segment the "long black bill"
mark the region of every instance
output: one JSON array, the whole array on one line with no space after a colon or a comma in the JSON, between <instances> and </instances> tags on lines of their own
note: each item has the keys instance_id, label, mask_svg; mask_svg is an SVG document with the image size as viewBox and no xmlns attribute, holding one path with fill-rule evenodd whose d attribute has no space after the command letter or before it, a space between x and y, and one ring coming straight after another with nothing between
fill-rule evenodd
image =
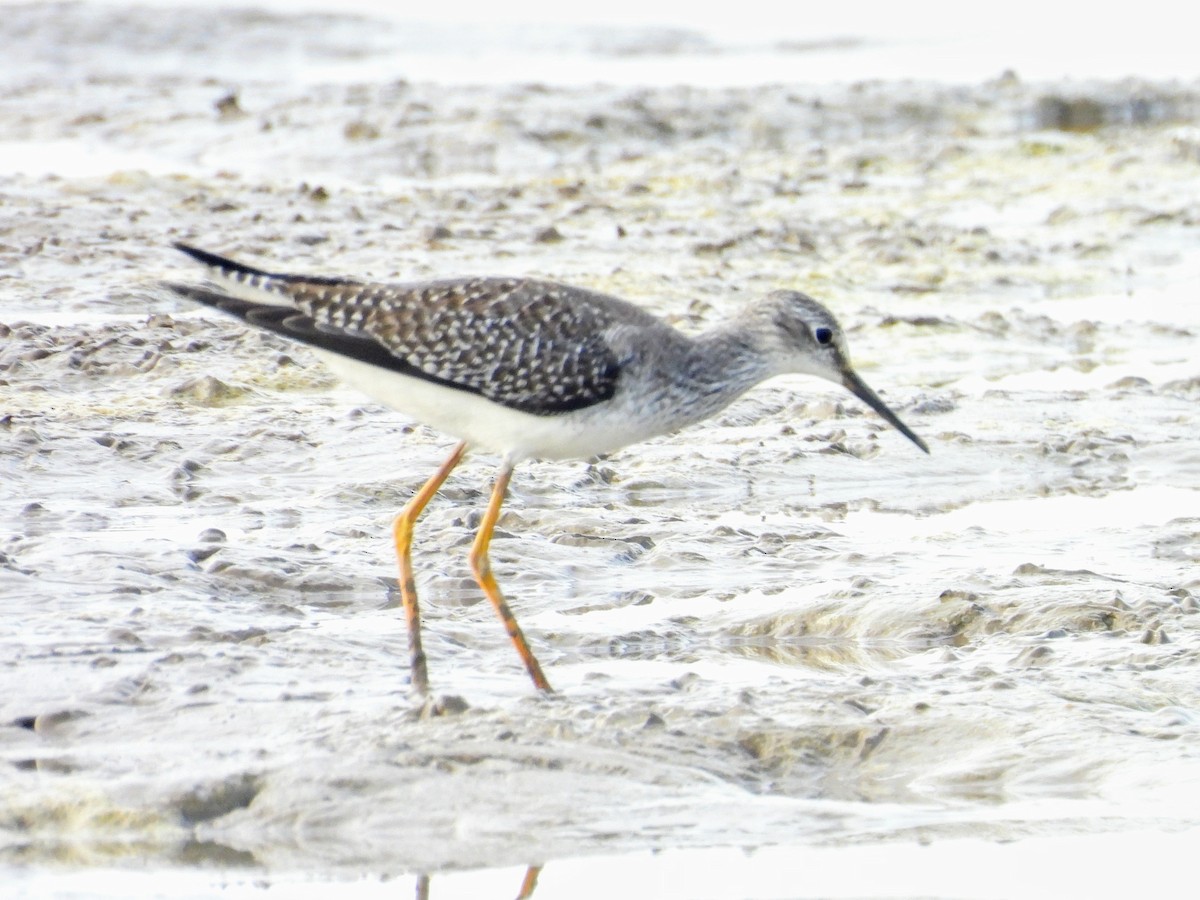
<instances>
[{"instance_id":1,"label":"long black bill","mask_svg":"<svg viewBox=\"0 0 1200 900\"><path fill-rule=\"evenodd\" d=\"M903 423L898 417L864 381L853 371L847 370L844 374L842 383L853 394L869 406L885 420L927 454L931 453L925 442Z\"/></svg>"}]
</instances>

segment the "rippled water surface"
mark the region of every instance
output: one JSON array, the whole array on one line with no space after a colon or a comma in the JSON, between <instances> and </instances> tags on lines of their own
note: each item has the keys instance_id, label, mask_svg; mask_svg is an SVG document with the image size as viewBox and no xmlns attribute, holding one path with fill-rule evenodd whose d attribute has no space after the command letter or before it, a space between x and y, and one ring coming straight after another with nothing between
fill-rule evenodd
<instances>
[{"instance_id":1,"label":"rippled water surface","mask_svg":"<svg viewBox=\"0 0 1200 900\"><path fill-rule=\"evenodd\" d=\"M1076 861L1082 882L1044 881L1045 894L1109 885L1087 866L1122 848L1143 858L1141 890L1180 863L1199 823L1200 376L1195 353L1200 316L1200 144L1195 87L1155 83L1025 84L1016 76L960 88L914 83L712 89L352 83L209 79L198 62L209 39L189 26L64 5L58 18L103 32L112 59L143 44L191 47L193 66L170 73L107 69L100 51L58 74L6 68L0 143L0 481L0 867L19 891L69 895L298 893L336 878L372 895L513 896L538 865L536 896L1038 895L1009 872ZM534 274L628 297L692 331L722 319L751 296L788 286L824 299L844 323L859 371L932 447L928 458L837 388L796 376L767 383L705 425L590 461L520 467L491 552L498 576L558 693L536 696L465 562L496 460L472 455L420 520L416 549L436 710L410 696L389 522L452 444L336 384L306 351L188 307L158 282L197 276L169 245L175 239L296 271L405 279L477 273ZM10 12L31 46L58 41L37 6ZM278 17L268 27L297 40L320 32L321 20ZM331 41L370 26L340 19Z\"/></svg>"}]
</instances>

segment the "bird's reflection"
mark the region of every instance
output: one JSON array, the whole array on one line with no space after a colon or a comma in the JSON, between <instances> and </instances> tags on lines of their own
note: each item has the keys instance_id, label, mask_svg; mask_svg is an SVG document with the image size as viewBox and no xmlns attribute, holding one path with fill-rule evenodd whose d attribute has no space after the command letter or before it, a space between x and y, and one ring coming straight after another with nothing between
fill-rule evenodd
<instances>
[{"instance_id":1,"label":"bird's reflection","mask_svg":"<svg viewBox=\"0 0 1200 900\"><path fill-rule=\"evenodd\" d=\"M532 865L527 868L518 893L515 900L527 900L532 897L537 885L537 881L543 866L539 865ZM416 900L429 900L431 876L427 874L422 874L417 876L416 889Z\"/></svg>"}]
</instances>

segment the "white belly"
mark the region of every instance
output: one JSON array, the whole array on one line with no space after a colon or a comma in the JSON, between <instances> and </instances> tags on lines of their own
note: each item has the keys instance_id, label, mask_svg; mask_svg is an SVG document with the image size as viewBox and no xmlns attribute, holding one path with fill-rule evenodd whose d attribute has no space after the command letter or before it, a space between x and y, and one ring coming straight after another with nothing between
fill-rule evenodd
<instances>
[{"instance_id":1,"label":"white belly","mask_svg":"<svg viewBox=\"0 0 1200 900\"><path fill-rule=\"evenodd\" d=\"M620 426L630 417L609 414L606 404L566 413L539 416L502 406L475 394L386 370L332 353L316 351L318 356L341 380L371 397L421 423L478 447L501 454L514 463L529 458L560 459L585 458L605 453L649 436L643 428L635 429Z\"/></svg>"}]
</instances>

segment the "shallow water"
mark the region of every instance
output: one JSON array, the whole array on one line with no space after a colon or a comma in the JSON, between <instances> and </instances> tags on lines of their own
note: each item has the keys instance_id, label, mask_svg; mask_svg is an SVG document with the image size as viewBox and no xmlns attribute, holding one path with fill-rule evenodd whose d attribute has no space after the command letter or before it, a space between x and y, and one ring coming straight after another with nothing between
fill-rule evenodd
<instances>
[{"instance_id":1,"label":"shallow water","mask_svg":"<svg viewBox=\"0 0 1200 900\"><path fill-rule=\"evenodd\" d=\"M514 895L527 865L546 863L537 897L660 879L655 896L808 896L890 894L1012 895L1005 885L933 878L955 859L1002 871L1030 860L1096 858L1120 842L1153 848L1142 888L1181 861L1170 852L1195 833L1200 785L1197 727L1200 439L1196 425L1200 193L1195 90L1167 84L1091 84L1087 92L1114 120L1078 133L1037 127L1040 104L1077 87L1005 80L963 88L924 84L724 89L325 84L310 88L259 77L231 89L196 72L107 73L100 53L66 77L6 70L0 121L11 171L0 180L3 310L0 314L0 642L0 859L21 890L86 895L178 890L293 890L331 878L407 893L416 873L433 873L432 896ZM196 312L157 287L160 279L195 277L168 245L177 238L296 270L408 278L481 272L535 274L631 297L688 329L719 320L749 296L787 285L824 298L846 326L861 373L932 446L927 458L837 389L798 377L767 384L707 424L587 463L532 463L520 468L492 551L498 574L558 693L537 697L467 571L465 555L495 460L472 456L423 517L416 546L432 678L446 709L430 718L410 696L388 523L451 443L335 385L305 351ZM1133 126L1118 114L1149 96L1172 115ZM893 880L822 881L822 869L887 872ZM311 19L271 20L300 42ZM110 56L134 38L108 27ZM796 859L813 880L786 881ZM133 867L157 872L141 889Z\"/></svg>"}]
</instances>

